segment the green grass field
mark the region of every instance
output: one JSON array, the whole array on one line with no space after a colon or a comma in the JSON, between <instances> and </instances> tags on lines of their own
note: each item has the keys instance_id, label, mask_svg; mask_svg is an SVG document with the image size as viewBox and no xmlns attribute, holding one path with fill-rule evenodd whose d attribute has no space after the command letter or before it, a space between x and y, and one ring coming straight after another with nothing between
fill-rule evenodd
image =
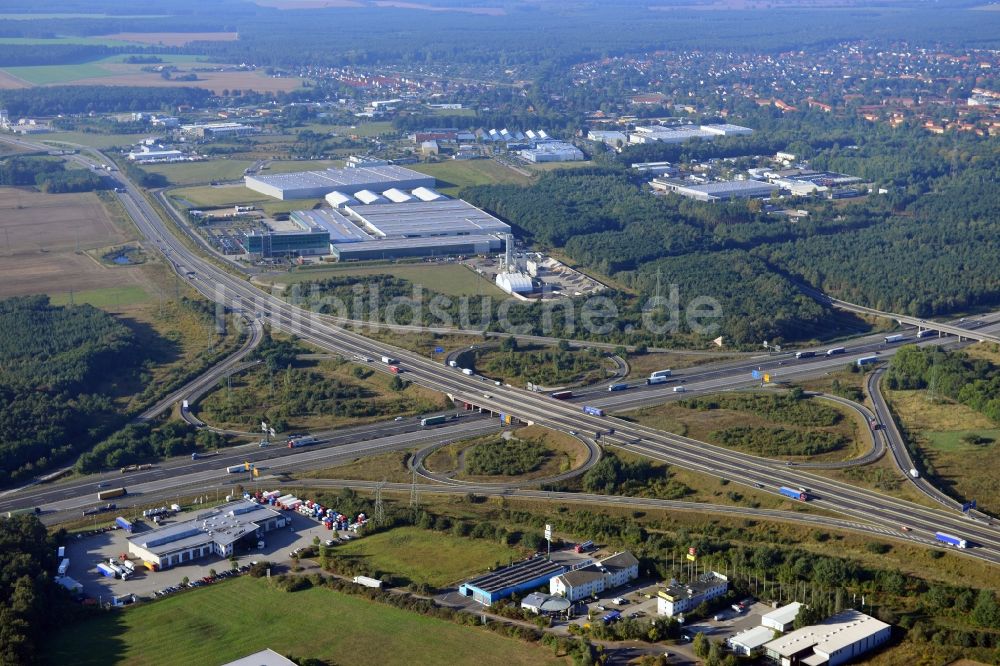
<instances>
[{"instance_id":1,"label":"green grass field","mask_svg":"<svg viewBox=\"0 0 1000 666\"><path fill-rule=\"evenodd\" d=\"M101 149L112 147L125 147L133 145L148 137L149 133L133 134L106 134L90 132L64 131L51 133L43 136L43 142L59 147L63 144L74 144Z\"/></svg>"},{"instance_id":2,"label":"green grass field","mask_svg":"<svg viewBox=\"0 0 1000 666\"><path fill-rule=\"evenodd\" d=\"M50 638L45 662L100 665L117 664L170 666L223 664L269 647L282 654L322 659L332 663L458 665L480 666L565 664L545 648L502 637L482 629L465 627L321 588L289 593L276 589L262 579L242 577L73 625Z\"/></svg>"},{"instance_id":3,"label":"green grass field","mask_svg":"<svg viewBox=\"0 0 1000 666\"><path fill-rule=\"evenodd\" d=\"M971 444L963 439L969 436L976 436L986 439L990 439L994 442L1000 442L1000 429L980 429L974 430L935 432L926 433L929 447L937 451L944 453L971 454L981 451L982 445Z\"/></svg>"},{"instance_id":4,"label":"green grass field","mask_svg":"<svg viewBox=\"0 0 1000 666\"><path fill-rule=\"evenodd\" d=\"M49 296L53 305L64 305L69 303L72 298L72 303L79 304L86 303L99 308L108 308L112 309L147 302L151 295L139 286L131 285L122 287L110 287L85 291L54 293Z\"/></svg>"},{"instance_id":5,"label":"green grass field","mask_svg":"<svg viewBox=\"0 0 1000 666\"><path fill-rule=\"evenodd\" d=\"M319 132L328 132L333 131L342 136L348 136L353 135L361 137L370 137L395 132L391 122L387 121L375 121L362 123L352 126L334 126L315 124L309 126Z\"/></svg>"},{"instance_id":6,"label":"green grass field","mask_svg":"<svg viewBox=\"0 0 1000 666\"><path fill-rule=\"evenodd\" d=\"M147 172L162 174L174 185L186 185L205 184L215 181L232 181L242 179L245 170L254 163L249 160L213 159L199 162L192 162L146 165L141 167Z\"/></svg>"},{"instance_id":7,"label":"green grass field","mask_svg":"<svg viewBox=\"0 0 1000 666\"><path fill-rule=\"evenodd\" d=\"M218 207L231 206L237 204L270 202L274 200L260 193L252 191L244 186L229 186L223 187L201 186L174 189L169 193L173 198L186 200L197 206L210 207Z\"/></svg>"},{"instance_id":8,"label":"green grass field","mask_svg":"<svg viewBox=\"0 0 1000 666\"><path fill-rule=\"evenodd\" d=\"M106 77L119 75L121 73L111 71L100 66L99 61L89 63L43 66L9 67L3 69L7 73L31 84L38 85L61 84L83 79Z\"/></svg>"},{"instance_id":9,"label":"green grass field","mask_svg":"<svg viewBox=\"0 0 1000 666\"><path fill-rule=\"evenodd\" d=\"M507 296L492 283L465 267L451 263L420 263L418 264L388 264L364 266L359 267L350 264L336 265L329 268L321 268L297 269L274 281L278 283L292 284L344 275L364 275L387 274L422 285L425 289L452 296L474 295L481 294L501 298Z\"/></svg>"},{"instance_id":10,"label":"green grass field","mask_svg":"<svg viewBox=\"0 0 1000 666\"><path fill-rule=\"evenodd\" d=\"M503 565L524 556L516 549L489 541L455 536L414 527L401 527L336 546L335 551L340 556L349 555L360 559L373 569L402 576L414 583L425 583L437 587L445 586L483 572L499 563Z\"/></svg>"},{"instance_id":11,"label":"green grass field","mask_svg":"<svg viewBox=\"0 0 1000 666\"><path fill-rule=\"evenodd\" d=\"M524 185L528 183L529 179L508 168L493 161L484 160L449 160L436 163L417 164L408 166L416 171L435 177L438 181L438 189L443 193L450 196L457 196L459 191L464 187L485 184L499 184L508 183Z\"/></svg>"}]
</instances>

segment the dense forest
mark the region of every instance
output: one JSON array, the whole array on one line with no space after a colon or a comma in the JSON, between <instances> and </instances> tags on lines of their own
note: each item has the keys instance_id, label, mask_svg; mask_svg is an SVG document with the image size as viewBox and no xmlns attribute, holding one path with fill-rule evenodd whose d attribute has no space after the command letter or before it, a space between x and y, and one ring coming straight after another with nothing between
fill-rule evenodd
<instances>
[{"instance_id":1,"label":"dense forest","mask_svg":"<svg viewBox=\"0 0 1000 666\"><path fill-rule=\"evenodd\" d=\"M186 87L95 86L52 86L21 89L0 90L0 108L6 108L12 117L35 116L54 116L60 114L101 113L143 111L147 112L159 110L167 113L175 112L178 106L187 105L198 107L204 106L211 95L210 91L198 88Z\"/></svg>"},{"instance_id":2,"label":"dense forest","mask_svg":"<svg viewBox=\"0 0 1000 666\"><path fill-rule=\"evenodd\" d=\"M78 168L68 169L61 160L18 156L0 160L0 185L9 186L22 186L31 185L46 193L61 193L91 191L107 188L107 184L101 176L87 169Z\"/></svg>"},{"instance_id":3,"label":"dense forest","mask_svg":"<svg viewBox=\"0 0 1000 666\"><path fill-rule=\"evenodd\" d=\"M970 358L966 353L947 351L932 347L924 348L907 346L902 348L892 357L885 379L888 388L896 390L927 390L934 395L950 399L965 405L1000 424L1000 368L986 360Z\"/></svg>"},{"instance_id":4,"label":"dense forest","mask_svg":"<svg viewBox=\"0 0 1000 666\"><path fill-rule=\"evenodd\" d=\"M52 579L59 562L56 556L57 548L65 539L65 530L50 536L45 526L34 516L20 515L9 519L0 519L0 599L4 600L0 607L0 664L25 666L40 663L40 647L45 637L52 631L84 614L86 610L71 602L69 593Z\"/></svg>"},{"instance_id":5,"label":"dense forest","mask_svg":"<svg viewBox=\"0 0 1000 666\"><path fill-rule=\"evenodd\" d=\"M88 305L59 307L51 305L47 296L10 298L0 302L0 457L4 462L0 475L0 485L23 479L74 453L85 450L118 419L113 404L101 388L115 381L117 374L137 366L143 359L142 350L137 347L132 332L109 315Z\"/></svg>"}]
</instances>

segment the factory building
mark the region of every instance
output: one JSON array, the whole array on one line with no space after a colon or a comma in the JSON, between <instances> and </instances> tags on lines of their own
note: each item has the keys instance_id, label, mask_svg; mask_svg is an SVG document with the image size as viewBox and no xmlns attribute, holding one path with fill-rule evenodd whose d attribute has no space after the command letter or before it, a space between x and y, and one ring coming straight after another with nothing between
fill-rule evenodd
<instances>
[{"instance_id":1,"label":"factory building","mask_svg":"<svg viewBox=\"0 0 1000 666\"><path fill-rule=\"evenodd\" d=\"M539 143L533 148L518 151L521 157L533 163L556 162L581 161L585 158L583 152L571 144L566 142L558 141L546 141L548 142Z\"/></svg>"},{"instance_id":2,"label":"factory building","mask_svg":"<svg viewBox=\"0 0 1000 666\"><path fill-rule=\"evenodd\" d=\"M496 275L495 282L496 286L508 294L526 294L530 293L534 290L534 286L531 277L525 274L517 272L503 272Z\"/></svg>"},{"instance_id":3,"label":"factory building","mask_svg":"<svg viewBox=\"0 0 1000 666\"><path fill-rule=\"evenodd\" d=\"M692 139L711 140L721 136L746 136L753 133L753 129L729 124L710 124L697 127L693 126L637 126L629 136L629 143L636 144L661 143L680 143Z\"/></svg>"},{"instance_id":4,"label":"factory building","mask_svg":"<svg viewBox=\"0 0 1000 666\"><path fill-rule=\"evenodd\" d=\"M475 255L488 254L499 250L503 242L495 236L470 235L450 237L404 238L377 240L355 243L334 243L330 245L331 253L340 261L383 260L412 257L440 257L462 255Z\"/></svg>"},{"instance_id":5,"label":"factory building","mask_svg":"<svg viewBox=\"0 0 1000 666\"><path fill-rule=\"evenodd\" d=\"M728 578L716 572L710 572L701 576L696 580L688 584L680 584L675 582L658 593L657 606L657 614L664 616L671 617L697 607L702 603L723 595L728 591Z\"/></svg>"},{"instance_id":6,"label":"factory building","mask_svg":"<svg viewBox=\"0 0 1000 666\"><path fill-rule=\"evenodd\" d=\"M587 137L589 140L606 144L613 147L620 145L628 144L628 137L626 133L616 130L589 130Z\"/></svg>"},{"instance_id":7,"label":"factory building","mask_svg":"<svg viewBox=\"0 0 1000 666\"><path fill-rule=\"evenodd\" d=\"M255 127L239 123L231 122L221 122L217 123L212 123L181 125L180 129L185 133L199 138L212 139L235 136L245 136L253 133L257 131Z\"/></svg>"},{"instance_id":8,"label":"factory building","mask_svg":"<svg viewBox=\"0 0 1000 666\"><path fill-rule=\"evenodd\" d=\"M764 198L779 190L777 185L754 180L726 181L713 182L697 185L691 185L683 182L664 179L655 179L651 183L652 188L678 194L684 197L706 202L732 199L737 198Z\"/></svg>"},{"instance_id":9,"label":"factory building","mask_svg":"<svg viewBox=\"0 0 1000 666\"><path fill-rule=\"evenodd\" d=\"M403 167L392 165L352 166L341 169L332 169L269 175L249 175L245 177L245 184L249 189L281 200L313 198L321 198L335 191L350 195L354 195L364 190L379 192L392 188L409 189L435 186L434 178ZM368 164L364 160L358 164Z\"/></svg>"},{"instance_id":10,"label":"factory building","mask_svg":"<svg viewBox=\"0 0 1000 666\"><path fill-rule=\"evenodd\" d=\"M510 233L510 226L495 217L461 199L443 199L435 201L394 204L388 203L377 206L348 206L345 210L374 238L418 238L436 236L460 236L502 234Z\"/></svg>"},{"instance_id":11,"label":"factory building","mask_svg":"<svg viewBox=\"0 0 1000 666\"><path fill-rule=\"evenodd\" d=\"M557 563L540 556L535 556L470 580L460 585L459 592L464 596L471 597L474 601L487 606L514 594L528 591L546 585L552 577L560 575L569 569L566 565Z\"/></svg>"},{"instance_id":12,"label":"factory building","mask_svg":"<svg viewBox=\"0 0 1000 666\"><path fill-rule=\"evenodd\" d=\"M802 628L767 643L763 647L765 655L771 661L782 666L801 664L808 666L837 666L876 648L890 640L891 626L872 617L855 610L845 610L818 624Z\"/></svg>"},{"instance_id":13,"label":"factory building","mask_svg":"<svg viewBox=\"0 0 1000 666\"><path fill-rule=\"evenodd\" d=\"M211 555L231 557L235 543L245 538L255 541L258 534L286 526L286 517L267 506L246 500L237 500L196 515L191 519L128 537L128 549L131 556L153 564L156 570L162 570Z\"/></svg>"}]
</instances>

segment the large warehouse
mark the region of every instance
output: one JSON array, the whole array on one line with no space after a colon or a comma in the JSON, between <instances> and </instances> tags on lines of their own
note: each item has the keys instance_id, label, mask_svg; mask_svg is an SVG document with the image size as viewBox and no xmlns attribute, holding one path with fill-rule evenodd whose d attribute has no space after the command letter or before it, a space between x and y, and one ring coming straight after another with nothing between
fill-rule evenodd
<instances>
[{"instance_id":1,"label":"large warehouse","mask_svg":"<svg viewBox=\"0 0 1000 666\"><path fill-rule=\"evenodd\" d=\"M197 515L191 519L129 537L129 554L146 562L154 564L157 570L167 569L209 555L228 557L233 554L234 544L244 538L254 539L261 533L286 526L286 518L280 513L266 506L247 500L238 500L220 506Z\"/></svg>"},{"instance_id":2,"label":"large warehouse","mask_svg":"<svg viewBox=\"0 0 1000 666\"><path fill-rule=\"evenodd\" d=\"M688 198L706 202L742 198L766 198L780 189L774 184L753 180L719 181L696 185L665 179L655 179L650 185L655 188L675 193Z\"/></svg>"},{"instance_id":3,"label":"large warehouse","mask_svg":"<svg viewBox=\"0 0 1000 666\"><path fill-rule=\"evenodd\" d=\"M891 635L891 626L872 617L855 610L846 610L815 625L804 627L763 645L765 655L772 661L783 665L800 663L809 666L835 666L855 658L887 642Z\"/></svg>"},{"instance_id":4,"label":"large warehouse","mask_svg":"<svg viewBox=\"0 0 1000 666\"><path fill-rule=\"evenodd\" d=\"M269 175L245 175L245 185L250 189L281 200L315 198L321 198L334 191L350 195L366 190L380 192L393 188L410 190L421 187L433 187L436 182L434 178L403 167L391 165L364 166Z\"/></svg>"}]
</instances>

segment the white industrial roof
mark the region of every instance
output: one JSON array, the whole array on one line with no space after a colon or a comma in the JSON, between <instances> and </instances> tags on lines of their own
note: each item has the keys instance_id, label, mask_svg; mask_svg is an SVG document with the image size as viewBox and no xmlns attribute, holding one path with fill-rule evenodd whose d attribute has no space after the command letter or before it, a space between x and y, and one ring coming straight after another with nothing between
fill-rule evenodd
<instances>
[{"instance_id":1,"label":"white industrial roof","mask_svg":"<svg viewBox=\"0 0 1000 666\"><path fill-rule=\"evenodd\" d=\"M335 210L323 209L315 210L293 211L290 216L294 221L303 226L328 232L331 242L360 242L372 240L371 236L365 232L354 223Z\"/></svg>"},{"instance_id":2,"label":"white industrial roof","mask_svg":"<svg viewBox=\"0 0 1000 666\"><path fill-rule=\"evenodd\" d=\"M364 226L375 236L391 238L475 234L510 233L510 227L495 217L460 199L446 199L437 201L424 201L396 204L391 203L378 206L348 207L349 211L363 222Z\"/></svg>"},{"instance_id":3,"label":"white industrial roof","mask_svg":"<svg viewBox=\"0 0 1000 666\"><path fill-rule=\"evenodd\" d=\"M769 620L782 625L786 625L794 621L802 605L800 602L793 602L768 613L762 616L761 621Z\"/></svg>"},{"instance_id":4,"label":"white industrial roof","mask_svg":"<svg viewBox=\"0 0 1000 666\"><path fill-rule=\"evenodd\" d=\"M341 185L347 187L389 185L397 181L407 181L415 179L427 179L428 176L406 168L392 165L360 167L268 175L247 176L246 181L255 181L281 189L301 189L315 187L330 187L337 190Z\"/></svg>"},{"instance_id":5,"label":"white industrial roof","mask_svg":"<svg viewBox=\"0 0 1000 666\"><path fill-rule=\"evenodd\" d=\"M391 188L381 193L385 198L395 203L405 203L413 201L414 197L401 190L395 188Z\"/></svg>"},{"instance_id":6,"label":"white industrial roof","mask_svg":"<svg viewBox=\"0 0 1000 666\"><path fill-rule=\"evenodd\" d=\"M383 203L388 201L386 198L370 190L365 189L357 192L354 195L357 200L366 205L372 204Z\"/></svg>"},{"instance_id":7,"label":"white industrial roof","mask_svg":"<svg viewBox=\"0 0 1000 666\"><path fill-rule=\"evenodd\" d=\"M516 293L529 292L533 290L533 285L530 277L521 273L501 273L496 276L496 285L508 293ZM570 572L575 574L576 572Z\"/></svg>"},{"instance_id":8,"label":"white industrial roof","mask_svg":"<svg viewBox=\"0 0 1000 666\"><path fill-rule=\"evenodd\" d=\"M728 642L732 645L740 645L751 651L764 645L774 639L774 630L763 626L757 626L739 633L731 637Z\"/></svg>"},{"instance_id":9,"label":"white industrial roof","mask_svg":"<svg viewBox=\"0 0 1000 666\"><path fill-rule=\"evenodd\" d=\"M339 191L335 191L326 195L325 199L331 206L336 207L357 203L356 199L352 196Z\"/></svg>"},{"instance_id":10,"label":"white industrial roof","mask_svg":"<svg viewBox=\"0 0 1000 666\"><path fill-rule=\"evenodd\" d=\"M427 187L419 187L411 191L411 194L422 201L436 201L445 198L444 196L432 189Z\"/></svg>"},{"instance_id":11,"label":"white industrial roof","mask_svg":"<svg viewBox=\"0 0 1000 666\"><path fill-rule=\"evenodd\" d=\"M813 646L814 651L829 654L860 641L891 626L874 618L854 610L847 610L831 617L819 624L796 630L766 644L765 649L789 657Z\"/></svg>"},{"instance_id":12,"label":"white industrial roof","mask_svg":"<svg viewBox=\"0 0 1000 666\"><path fill-rule=\"evenodd\" d=\"M270 649L265 649L237 660L221 665L224 666L295 666L295 662L288 659L276 652Z\"/></svg>"},{"instance_id":13,"label":"white industrial roof","mask_svg":"<svg viewBox=\"0 0 1000 666\"><path fill-rule=\"evenodd\" d=\"M176 523L132 536L126 540L158 555L176 551L213 541L220 544L227 545L258 529L258 522L271 518L280 517L282 515L267 506L241 499L218 507L197 515L192 519Z\"/></svg>"}]
</instances>

